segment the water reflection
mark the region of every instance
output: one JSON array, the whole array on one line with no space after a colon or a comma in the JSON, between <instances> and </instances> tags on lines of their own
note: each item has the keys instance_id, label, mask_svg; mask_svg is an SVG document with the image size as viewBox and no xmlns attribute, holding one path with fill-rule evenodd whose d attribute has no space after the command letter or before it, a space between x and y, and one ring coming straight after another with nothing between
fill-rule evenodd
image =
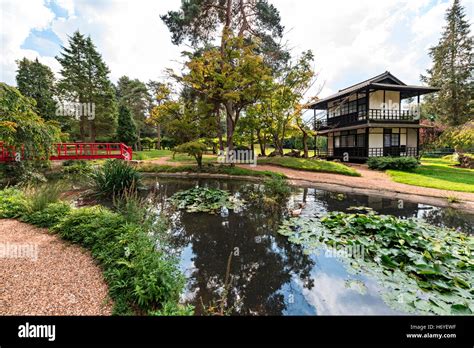
<instances>
[{"instance_id":1,"label":"water reflection","mask_svg":"<svg viewBox=\"0 0 474 348\"><path fill-rule=\"evenodd\" d=\"M225 314L254 315L303 315L326 314L397 314L381 300L379 287L374 281L359 274L350 274L339 259L326 256L323 251L317 255L307 255L301 247L290 243L276 232L283 216L282 211L265 209L259 201L252 198L251 191L258 189L258 185L233 181L185 180L161 180L153 184L159 197L159 209L168 209L172 217L172 232L171 243L175 250L180 253L181 267L187 278L186 301L196 305L196 314L205 314L212 306L219 310L221 301L225 301ZM316 216L335 210L343 211L352 206L369 206L380 213L406 217L420 217L434 224L462 228L467 232L471 232L474 216L451 210L406 202L402 205L397 201L358 195L345 195L314 189L297 189L290 198L289 205L305 202L302 216ZM242 211L219 215L173 211L166 205L166 199L176 191L190 188L198 184L224 189L240 194L248 202ZM362 293L347 287L347 281L361 281L366 290Z\"/></svg>"}]
</instances>

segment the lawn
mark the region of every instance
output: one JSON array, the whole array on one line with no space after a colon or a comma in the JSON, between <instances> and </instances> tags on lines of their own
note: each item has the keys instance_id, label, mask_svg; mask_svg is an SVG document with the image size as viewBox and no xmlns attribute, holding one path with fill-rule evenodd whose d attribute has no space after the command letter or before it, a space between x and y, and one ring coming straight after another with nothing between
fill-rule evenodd
<instances>
[{"instance_id":1,"label":"lawn","mask_svg":"<svg viewBox=\"0 0 474 348\"><path fill-rule=\"evenodd\" d=\"M386 171L395 182L397 182L412 185L440 189L467 192L474 192L474 170L455 167L456 162L448 159L438 158L422 158L420 167L410 172L391 170Z\"/></svg>"},{"instance_id":2,"label":"lawn","mask_svg":"<svg viewBox=\"0 0 474 348\"><path fill-rule=\"evenodd\" d=\"M192 162L196 163L196 162L195 158L186 154L182 153L177 153L173 156L172 152L170 156L171 158L167 161L170 162L180 162L178 163L185 162ZM203 155L202 163L217 163L217 156L215 155Z\"/></svg>"},{"instance_id":3,"label":"lawn","mask_svg":"<svg viewBox=\"0 0 474 348\"><path fill-rule=\"evenodd\" d=\"M152 149L154 150L142 151L133 151L133 160L150 160L157 159L163 157L170 157L169 162L195 162L194 157L181 153L176 153L173 158L173 150L160 150ZM214 155L204 155L203 160L204 163L208 163L215 162L217 157Z\"/></svg>"},{"instance_id":4,"label":"lawn","mask_svg":"<svg viewBox=\"0 0 474 348\"><path fill-rule=\"evenodd\" d=\"M323 160L313 159L296 158L290 157L272 157L270 158L262 158L257 160L257 164L269 164L276 165L293 169L309 171L314 172L322 172L346 175L353 176L361 176L358 172L351 168L345 165L340 163Z\"/></svg>"},{"instance_id":5,"label":"lawn","mask_svg":"<svg viewBox=\"0 0 474 348\"><path fill-rule=\"evenodd\" d=\"M134 151L133 154L133 159L136 160L145 160L154 159L167 156L172 156L173 151L167 150L160 150L152 149L154 150L142 151Z\"/></svg>"}]
</instances>

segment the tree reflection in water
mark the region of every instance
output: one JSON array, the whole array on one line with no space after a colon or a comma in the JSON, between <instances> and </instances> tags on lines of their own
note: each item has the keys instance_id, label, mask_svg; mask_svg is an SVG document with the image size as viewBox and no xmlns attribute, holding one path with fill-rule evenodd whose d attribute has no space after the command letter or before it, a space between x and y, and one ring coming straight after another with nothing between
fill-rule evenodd
<instances>
[{"instance_id":1,"label":"tree reflection in water","mask_svg":"<svg viewBox=\"0 0 474 348\"><path fill-rule=\"evenodd\" d=\"M315 286L314 282L315 258L305 254L300 246L291 243L285 238L277 234L278 227L284 217L285 205L273 209L266 209L255 193L259 190L259 185L234 181L200 180L161 180L156 186L157 209L165 209L171 214L172 228L171 245L177 252L186 250L187 254L181 263L186 267L187 282L187 299L196 306L196 314L206 314L205 307L216 306L223 296L229 254L233 253L229 270L230 284L226 298L226 314L253 315L281 315L288 311L293 296L301 295L303 289L311 290ZM406 217L419 216L436 225L468 225L473 216L462 216L452 211L404 201L401 206L399 201L376 197L341 194L315 189L299 189L290 197L291 203L306 202L302 215L317 216L333 210L344 211L351 206L368 206L380 213ZM203 213L188 213L181 211L173 211L166 203L166 198L180 190L185 190L197 185L203 185L230 191L241 195L247 202L244 209L239 212L231 211L223 216Z\"/></svg>"}]
</instances>

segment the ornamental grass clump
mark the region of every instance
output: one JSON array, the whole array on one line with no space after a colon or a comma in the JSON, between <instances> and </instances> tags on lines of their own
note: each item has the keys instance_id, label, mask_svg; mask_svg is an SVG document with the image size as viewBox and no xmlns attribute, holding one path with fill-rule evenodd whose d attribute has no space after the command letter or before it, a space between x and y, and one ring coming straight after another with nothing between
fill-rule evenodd
<instances>
[{"instance_id":1,"label":"ornamental grass clump","mask_svg":"<svg viewBox=\"0 0 474 348\"><path fill-rule=\"evenodd\" d=\"M93 187L94 193L98 196L112 198L117 195L120 195L127 190L135 190L141 185L141 176L139 172L125 161L115 159L113 160L107 160L104 165L98 168L92 173Z\"/></svg>"}]
</instances>

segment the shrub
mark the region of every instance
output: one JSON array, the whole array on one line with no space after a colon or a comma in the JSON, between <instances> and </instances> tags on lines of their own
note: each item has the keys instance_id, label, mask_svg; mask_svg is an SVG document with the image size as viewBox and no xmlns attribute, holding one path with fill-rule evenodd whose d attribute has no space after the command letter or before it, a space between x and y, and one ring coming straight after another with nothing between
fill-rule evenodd
<instances>
[{"instance_id":1,"label":"shrub","mask_svg":"<svg viewBox=\"0 0 474 348\"><path fill-rule=\"evenodd\" d=\"M24 192L16 188L10 187L0 191L0 218L16 218L21 216L26 210L27 204L27 200L24 194Z\"/></svg>"},{"instance_id":2,"label":"shrub","mask_svg":"<svg viewBox=\"0 0 474 348\"><path fill-rule=\"evenodd\" d=\"M71 206L65 202L49 203L43 210L35 211L31 213L26 214L22 216L21 220L39 227L45 227L43 228L51 227L55 225L69 214L71 210Z\"/></svg>"},{"instance_id":3,"label":"shrub","mask_svg":"<svg viewBox=\"0 0 474 348\"><path fill-rule=\"evenodd\" d=\"M43 173L41 171L41 164L35 161L23 161L21 162L15 162L7 163L2 166L2 174L7 180L10 184L17 184L21 185L34 184L38 184L45 183L47 180Z\"/></svg>"},{"instance_id":4,"label":"shrub","mask_svg":"<svg viewBox=\"0 0 474 348\"><path fill-rule=\"evenodd\" d=\"M413 157L370 157L367 162L369 169L382 170L392 169L399 170L411 170L416 169L419 165L418 160Z\"/></svg>"},{"instance_id":5,"label":"shrub","mask_svg":"<svg viewBox=\"0 0 474 348\"><path fill-rule=\"evenodd\" d=\"M176 146L174 149L174 153L185 153L189 155L194 157L200 169L202 166L202 159L203 155L207 149L206 145L203 144L197 141L192 141Z\"/></svg>"},{"instance_id":6,"label":"shrub","mask_svg":"<svg viewBox=\"0 0 474 348\"><path fill-rule=\"evenodd\" d=\"M102 167L95 170L92 174L92 179L94 184L93 191L99 196L106 196L111 197L122 194L124 191L136 189L140 185L141 177L137 170L124 161L115 159L113 160L107 160Z\"/></svg>"},{"instance_id":7,"label":"shrub","mask_svg":"<svg viewBox=\"0 0 474 348\"><path fill-rule=\"evenodd\" d=\"M184 279L177 266L176 260L169 257L155 248L156 241L150 238L145 230L139 225L127 223L122 216L102 207L89 207L74 210L64 219L54 226L53 230L59 233L64 239L78 243L91 250L92 256L100 262L104 270L104 275L109 285L110 296L116 301L115 314L152 313L161 309L165 303L177 303L181 292L184 286Z\"/></svg>"},{"instance_id":8,"label":"shrub","mask_svg":"<svg viewBox=\"0 0 474 348\"><path fill-rule=\"evenodd\" d=\"M147 148L149 150L155 147L155 145L157 141L156 139L153 139L149 137L143 137L145 138L141 138L140 141L143 148Z\"/></svg>"}]
</instances>

